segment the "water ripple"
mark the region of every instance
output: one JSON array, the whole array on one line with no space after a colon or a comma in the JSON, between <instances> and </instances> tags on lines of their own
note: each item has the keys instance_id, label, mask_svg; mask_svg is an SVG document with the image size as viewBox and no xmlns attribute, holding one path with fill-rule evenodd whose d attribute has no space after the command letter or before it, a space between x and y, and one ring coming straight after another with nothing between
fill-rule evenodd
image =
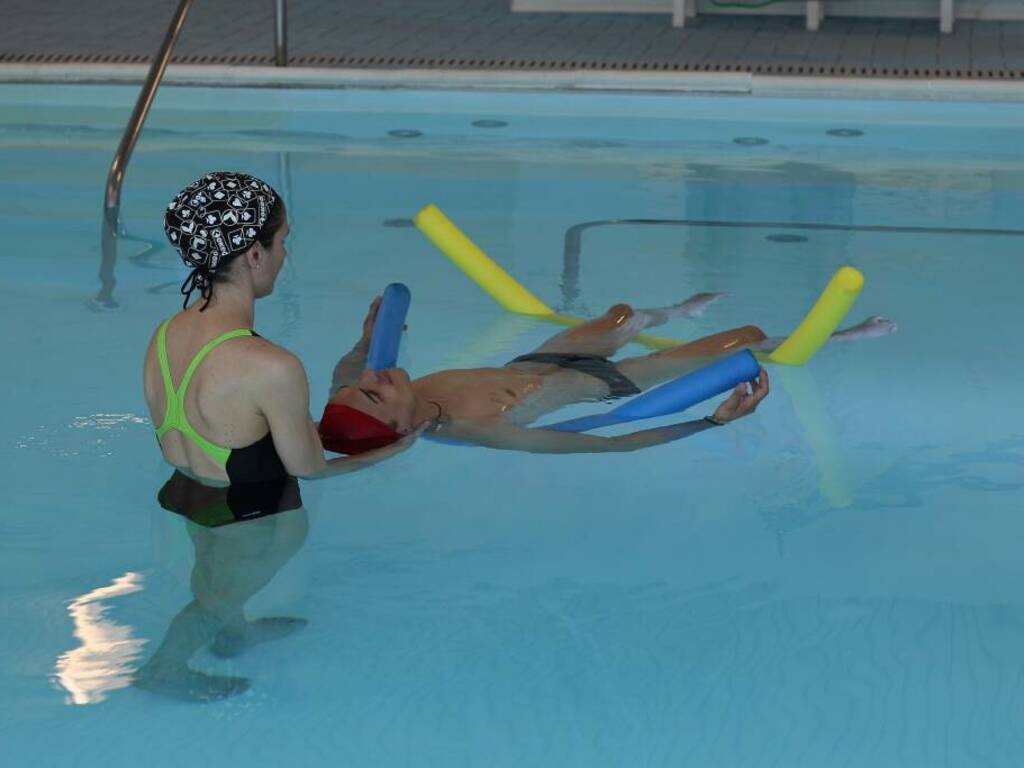
<instances>
[{"instance_id":1,"label":"water ripple","mask_svg":"<svg viewBox=\"0 0 1024 768\"><path fill-rule=\"evenodd\" d=\"M15 444L17 448L41 451L55 457L65 458L82 456L106 458L113 454L115 443L129 431L140 426L151 428L151 421L146 417L128 413L96 413L90 415L74 417L69 423L39 426L31 433L16 439Z\"/></svg>"}]
</instances>

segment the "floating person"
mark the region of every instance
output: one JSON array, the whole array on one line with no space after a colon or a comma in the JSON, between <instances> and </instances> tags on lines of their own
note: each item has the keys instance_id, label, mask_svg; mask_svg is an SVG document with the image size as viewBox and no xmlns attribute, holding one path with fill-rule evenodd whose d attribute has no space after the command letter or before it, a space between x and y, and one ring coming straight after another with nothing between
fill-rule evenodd
<instances>
[{"instance_id":1,"label":"floating person","mask_svg":"<svg viewBox=\"0 0 1024 768\"><path fill-rule=\"evenodd\" d=\"M154 333L145 356L144 391L164 458L185 475L213 485L295 476L319 478L361 469L405 450L419 435L415 430L379 450L352 457L326 459L309 408L309 386L302 363L292 353L252 332L256 300L269 295L288 252L284 243L290 231L284 201L266 182L244 173L212 171L177 193L165 212L165 233L191 271L180 289L185 297L183 310L162 323ZM188 304L195 291L201 293L201 300Z\"/></svg>"},{"instance_id":2,"label":"floating person","mask_svg":"<svg viewBox=\"0 0 1024 768\"><path fill-rule=\"evenodd\" d=\"M762 367L756 381L738 385L709 417L610 437L528 428L536 419L570 404L631 396L702 367L744 348L768 352L782 340L769 338L756 326L744 326L643 356L611 362L608 358L641 331L680 316L693 316L724 294L699 294L679 304L661 309L634 309L622 303L611 307L605 315L557 334L533 352L516 358L504 367L439 371L412 381L404 370L398 368L376 371L365 367L365 359L351 352L335 370L335 389L320 421L321 440L328 450L354 455L387 446L427 419L439 437L494 448L544 453L609 452L630 451L680 439L751 414L769 393L769 377ZM896 326L880 317L836 333L837 341L891 332ZM372 325L373 305L366 322Z\"/></svg>"}]
</instances>

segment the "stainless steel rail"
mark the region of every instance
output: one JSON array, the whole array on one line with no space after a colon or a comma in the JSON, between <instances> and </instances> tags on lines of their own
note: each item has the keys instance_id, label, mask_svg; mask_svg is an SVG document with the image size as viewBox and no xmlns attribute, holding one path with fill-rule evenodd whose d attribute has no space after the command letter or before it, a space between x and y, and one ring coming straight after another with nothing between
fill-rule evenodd
<instances>
[{"instance_id":1,"label":"stainless steel rail","mask_svg":"<svg viewBox=\"0 0 1024 768\"><path fill-rule=\"evenodd\" d=\"M275 60L276 66L284 67L287 66L287 4L286 0L274 0L275 4L275 25L274 29L275 37Z\"/></svg>"},{"instance_id":2,"label":"stainless steel rail","mask_svg":"<svg viewBox=\"0 0 1024 768\"><path fill-rule=\"evenodd\" d=\"M116 284L114 273L117 256L117 243L119 232L121 191L125 173L131 155L144 124L193 0L180 0L160 48L152 63L140 94L115 154L107 176L101 238L102 260L100 270L101 287L95 301L98 305L111 308L117 306L113 298L113 291ZM286 11L287 0L275 0L275 58L277 66L285 66L287 62Z\"/></svg>"},{"instance_id":3,"label":"stainless steel rail","mask_svg":"<svg viewBox=\"0 0 1024 768\"><path fill-rule=\"evenodd\" d=\"M114 276L114 266L116 262L121 190L126 168L149 111L192 2L192 0L180 0L162 44L152 64L127 126L116 151L107 177L101 238L102 248L102 259L100 272L101 288L95 300L98 304L108 307L116 306L113 300L113 290L116 283Z\"/></svg>"}]
</instances>

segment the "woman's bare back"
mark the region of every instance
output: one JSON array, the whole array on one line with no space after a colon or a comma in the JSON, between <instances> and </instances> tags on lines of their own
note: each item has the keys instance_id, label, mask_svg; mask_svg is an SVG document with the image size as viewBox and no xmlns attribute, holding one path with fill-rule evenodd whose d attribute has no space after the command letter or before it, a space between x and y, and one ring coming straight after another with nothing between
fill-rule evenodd
<instances>
[{"instance_id":1,"label":"woman's bare back","mask_svg":"<svg viewBox=\"0 0 1024 768\"><path fill-rule=\"evenodd\" d=\"M258 370L274 346L260 338L246 337L228 341L211 352L198 367L187 390L184 403L186 418L197 432L215 444L234 449L254 443L267 434L269 427L249 396L245 373ZM203 345L226 329L205 327L183 312L172 320L167 332L167 349L173 386L180 387L188 364ZM212 481L226 481L226 472L210 460L197 445L176 430L170 430L160 442L169 463L196 476ZM166 415L167 395L157 354L156 333L146 354L144 369L144 391L154 425L159 427Z\"/></svg>"}]
</instances>

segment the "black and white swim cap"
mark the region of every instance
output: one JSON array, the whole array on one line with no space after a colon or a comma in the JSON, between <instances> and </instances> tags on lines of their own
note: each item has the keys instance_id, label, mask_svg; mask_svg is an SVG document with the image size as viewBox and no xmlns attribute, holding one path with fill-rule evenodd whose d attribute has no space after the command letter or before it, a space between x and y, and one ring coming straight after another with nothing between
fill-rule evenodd
<instances>
[{"instance_id":1,"label":"black and white swim cap","mask_svg":"<svg viewBox=\"0 0 1024 768\"><path fill-rule=\"evenodd\" d=\"M193 270L181 287L186 303L193 290L199 289L205 298L209 299L213 272L229 257L245 251L254 244L278 197L270 185L253 176L238 172L217 171L206 174L186 187L169 203L165 215L165 233L185 263Z\"/></svg>"}]
</instances>

